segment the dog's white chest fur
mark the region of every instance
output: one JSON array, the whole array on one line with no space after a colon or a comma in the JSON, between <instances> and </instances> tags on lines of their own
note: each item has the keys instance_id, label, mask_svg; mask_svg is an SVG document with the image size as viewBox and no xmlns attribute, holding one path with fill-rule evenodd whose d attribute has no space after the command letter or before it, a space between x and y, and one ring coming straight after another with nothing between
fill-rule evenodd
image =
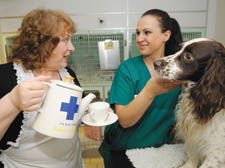
<instances>
[{"instance_id":1,"label":"dog's white chest fur","mask_svg":"<svg viewBox=\"0 0 225 168\"><path fill-rule=\"evenodd\" d=\"M181 95L181 100L177 106L176 117L177 123L176 125L177 137L181 139L185 140L185 150L189 158L192 162L194 164L193 167L197 167L197 165L201 164L207 157L211 157L216 162L216 157L224 157L224 163L225 161L225 109L223 109L215 115L211 120L206 123L198 123L193 114L194 102L190 99L189 94L189 88L183 88L186 90ZM225 163L224 166L225 168Z\"/></svg>"}]
</instances>

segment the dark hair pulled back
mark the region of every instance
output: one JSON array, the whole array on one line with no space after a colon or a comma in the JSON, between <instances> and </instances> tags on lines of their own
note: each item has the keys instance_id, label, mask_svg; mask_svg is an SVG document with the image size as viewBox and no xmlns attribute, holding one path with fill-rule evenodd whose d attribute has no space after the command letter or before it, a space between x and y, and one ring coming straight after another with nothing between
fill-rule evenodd
<instances>
[{"instance_id":1,"label":"dark hair pulled back","mask_svg":"<svg viewBox=\"0 0 225 168\"><path fill-rule=\"evenodd\" d=\"M180 43L184 42L183 41L181 31L179 24L176 20L176 19L170 17L168 13L162 10L158 9L153 9L146 11L142 16L150 15L158 17L159 22L161 27L162 32L169 30L171 31L171 35L169 40L166 42L165 49L165 56L167 56L173 54L179 50L180 48Z\"/></svg>"}]
</instances>

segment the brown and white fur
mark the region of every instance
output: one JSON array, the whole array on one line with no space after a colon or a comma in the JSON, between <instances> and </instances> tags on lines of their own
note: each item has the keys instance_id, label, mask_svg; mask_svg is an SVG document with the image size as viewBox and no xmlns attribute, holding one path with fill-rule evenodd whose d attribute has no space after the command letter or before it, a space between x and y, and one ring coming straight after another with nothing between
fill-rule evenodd
<instances>
[{"instance_id":1,"label":"brown and white fur","mask_svg":"<svg viewBox=\"0 0 225 168\"><path fill-rule=\"evenodd\" d=\"M179 51L173 55L168 56L154 62L154 67L158 75L163 78L178 80L188 80L188 84L183 86L183 90L180 96L180 100L177 106L176 115L176 131L177 137L182 139L184 141L185 151L188 157L187 163L180 167L185 168L225 168L225 47L216 41L204 38L199 38L184 43L180 51Z\"/></svg>"}]
</instances>

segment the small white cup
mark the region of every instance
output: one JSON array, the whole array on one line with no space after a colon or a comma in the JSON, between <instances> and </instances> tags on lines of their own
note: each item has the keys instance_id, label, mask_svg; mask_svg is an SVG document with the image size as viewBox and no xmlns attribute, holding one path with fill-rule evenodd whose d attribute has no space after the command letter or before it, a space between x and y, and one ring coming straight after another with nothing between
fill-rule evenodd
<instances>
[{"instance_id":1,"label":"small white cup","mask_svg":"<svg viewBox=\"0 0 225 168\"><path fill-rule=\"evenodd\" d=\"M105 102L96 102L89 104L88 112L89 111L90 112L90 116L93 121L98 122L102 122L106 120L107 120L107 119L109 115L109 110L110 106L109 103Z\"/></svg>"}]
</instances>

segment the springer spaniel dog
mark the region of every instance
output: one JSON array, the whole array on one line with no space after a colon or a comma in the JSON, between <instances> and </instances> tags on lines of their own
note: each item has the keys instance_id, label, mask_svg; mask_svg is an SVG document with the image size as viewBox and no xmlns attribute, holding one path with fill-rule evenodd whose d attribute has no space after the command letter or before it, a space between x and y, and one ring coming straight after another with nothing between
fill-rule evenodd
<instances>
[{"instance_id":1,"label":"springer spaniel dog","mask_svg":"<svg viewBox=\"0 0 225 168\"><path fill-rule=\"evenodd\" d=\"M154 67L157 74L162 78L174 80L186 80L189 82L183 86L176 112L176 133L177 137L183 140L185 149L188 159L186 163L180 167L185 168L225 168L225 49L223 45L213 40L204 38L198 38L185 42L179 51L173 55L162 58L154 62Z\"/></svg>"}]
</instances>

